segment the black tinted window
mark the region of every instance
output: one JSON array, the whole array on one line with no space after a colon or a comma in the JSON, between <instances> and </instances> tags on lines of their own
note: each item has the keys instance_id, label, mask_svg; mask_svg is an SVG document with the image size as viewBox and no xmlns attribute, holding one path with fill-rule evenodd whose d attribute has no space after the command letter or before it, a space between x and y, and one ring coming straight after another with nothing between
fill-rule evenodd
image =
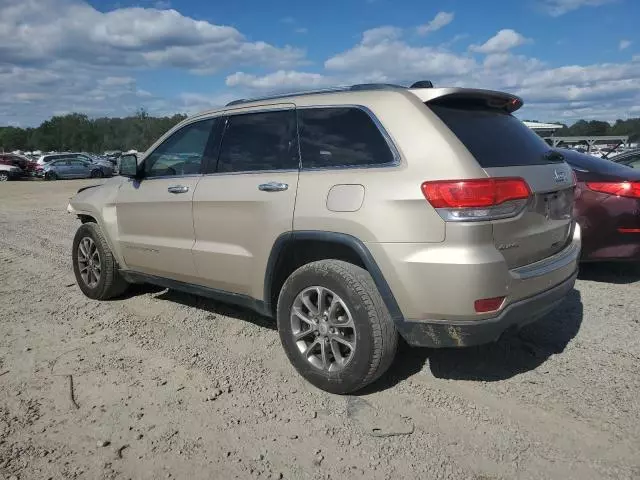
<instances>
[{"instance_id":1,"label":"black tinted window","mask_svg":"<svg viewBox=\"0 0 640 480\"><path fill-rule=\"evenodd\" d=\"M145 160L145 176L149 177L185 175L200 173L206 154L209 139L214 125L215 119L206 120L189 124L174 133L158 147Z\"/></svg>"},{"instance_id":2,"label":"black tinted window","mask_svg":"<svg viewBox=\"0 0 640 480\"><path fill-rule=\"evenodd\" d=\"M545 154L551 150L549 145L542 138L512 115L501 111L467 105L461 102L455 105L430 105L430 107L462 142L480 165L485 168L524 165L535 165L553 163L561 160L554 157L546 158Z\"/></svg>"},{"instance_id":3,"label":"black tinted window","mask_svg":"<svg viewBox=\"0 0 640 480\"><path fill-rule=\"evenodd\" d=\"M386 141L373 121L367 113L360 109L351 107L336 107L334 108L316 108L299 110L302 162L303 168L317 168L373 165L390 163L394 160L393 155Z\"/></svg>"},{"instance_id":4,"label":"black tinted window","mask_svg":"<svg viewBox=\"0 0 640 480\"><path fill-rule=\"evenodd\" d=\"M293 110L266 112L229 116L223 136L217 169L218 172L236 172L287 169L297 169L299 164L295 125L295 113Z\"/></svg>"}]
</instances>

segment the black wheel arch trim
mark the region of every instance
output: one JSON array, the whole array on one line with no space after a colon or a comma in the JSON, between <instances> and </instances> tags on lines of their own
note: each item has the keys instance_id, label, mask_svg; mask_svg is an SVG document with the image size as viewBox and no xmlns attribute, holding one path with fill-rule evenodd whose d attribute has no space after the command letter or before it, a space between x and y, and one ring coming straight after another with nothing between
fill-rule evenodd
<instances>
[{"instance_id":1,"label":"black wheel arch trim","mask_svg":"<svg viewBox=\"0 0 640 480\"><path fill-rule=\"evenodd\" d=\"M314 240L343 245L352 249L360 259L372 277L377 288L394 322L401 333L405 321L399 306L381 270L369 250L361 240L349 234L325 231L292 231L280 235L274 243L266 268L264 287L264 308L271 316L275 317L275 306L271 301L273 293L273 280L277 265L286 246L292 242Z\"/></svg>"}]
</instances>

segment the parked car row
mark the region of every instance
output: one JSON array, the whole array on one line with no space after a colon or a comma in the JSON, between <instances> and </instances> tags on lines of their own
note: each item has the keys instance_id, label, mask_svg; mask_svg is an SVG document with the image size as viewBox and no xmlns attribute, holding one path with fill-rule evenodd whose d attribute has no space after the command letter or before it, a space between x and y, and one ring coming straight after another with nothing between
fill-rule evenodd
<instances>
[{"instance_id":1,"label":"parked car row","mask_svg":"<svg viewBox=\"0 0 640 480\"><path fill-rule=\"evenodd\" d=\"M0 154L0 181L4 181L30 177L35 177L50 180L73 178L97 178L113 176L117 167L109 160L83 153L61 153L41 155L36 161L31 160L26 157L11 153L12 154Z\"/></svg>"}]
</instances>

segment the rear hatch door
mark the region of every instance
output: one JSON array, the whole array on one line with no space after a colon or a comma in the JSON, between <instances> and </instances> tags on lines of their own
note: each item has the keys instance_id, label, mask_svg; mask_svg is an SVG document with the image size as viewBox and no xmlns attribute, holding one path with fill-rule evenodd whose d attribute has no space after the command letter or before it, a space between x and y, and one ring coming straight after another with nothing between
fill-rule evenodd
<instances>
[{"instance_id":1,"label":"rear hatch door","mask_svg":"<svg viewBox=\"0 0 640 480\"><path fill-rule=\"evenodd\" d=\"M525 210L515 217L493 221L493 237L496 248L501 251L510 268L530 264L548 257L562 250L571 239L573 226L574 180L572 171L560 152L554 150L532 130L511 114L522 102L514 96L492 92L484 94L473 91L466 93L457 93L436 98L426 103L450 129L466 147L489 177L520 177L526 181L531 191L531 196Z\"/></svg>"}]
</instances>

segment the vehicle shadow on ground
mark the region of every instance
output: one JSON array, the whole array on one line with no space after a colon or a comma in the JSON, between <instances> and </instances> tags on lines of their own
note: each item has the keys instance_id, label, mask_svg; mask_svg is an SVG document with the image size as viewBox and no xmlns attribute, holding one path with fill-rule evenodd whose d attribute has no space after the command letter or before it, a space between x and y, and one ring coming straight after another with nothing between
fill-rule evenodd
<instances>
[{"instance_id":1,"label":"vehicle shadow on ground","mask_svg":"<svg viewBox=\"0 0 640 480\"><path fill-rule=\"evenodd\" d=\"M277 330L276 322L272 319L246 308L225 303L208 298L185 293L176 290L166 289L159 289L160 293L154 296L156 299L168 301L195 308L206 311L214 315L218 315L225 316L251 323L257 326L273 330Z\"/></svg>"},{"instance_id":2,"label":"vehicle shadow on ground","mask_svg":"<svg viewBox=\"0 0 640 480\"><path fill-rule=\"evenodd\" d=\"M372 393L390 388L423 370L426 363L435 377L445 379L492 382L503 380L537 368L553 355L563 352L570 341L578 334L583 318L583 307L579 291L573 289L563 303L552 313L518 331L505 333L497 342L480 346L456 349L452 348L442 349L414 348L403 345L388 373L361 393Z\"/></svg>"},{"instance_id":3,"label":"vehicle shadow on ground","mask_svg":"<svg viewBox=\"0 0 640 480\"><path fill-rule=\"evenodd\" d=\"M628 284L640 282L640 264L628 263L615 263L584 263L580 267L579 279L589 281L619 284Z\"/></svg>"}]
</instances>

